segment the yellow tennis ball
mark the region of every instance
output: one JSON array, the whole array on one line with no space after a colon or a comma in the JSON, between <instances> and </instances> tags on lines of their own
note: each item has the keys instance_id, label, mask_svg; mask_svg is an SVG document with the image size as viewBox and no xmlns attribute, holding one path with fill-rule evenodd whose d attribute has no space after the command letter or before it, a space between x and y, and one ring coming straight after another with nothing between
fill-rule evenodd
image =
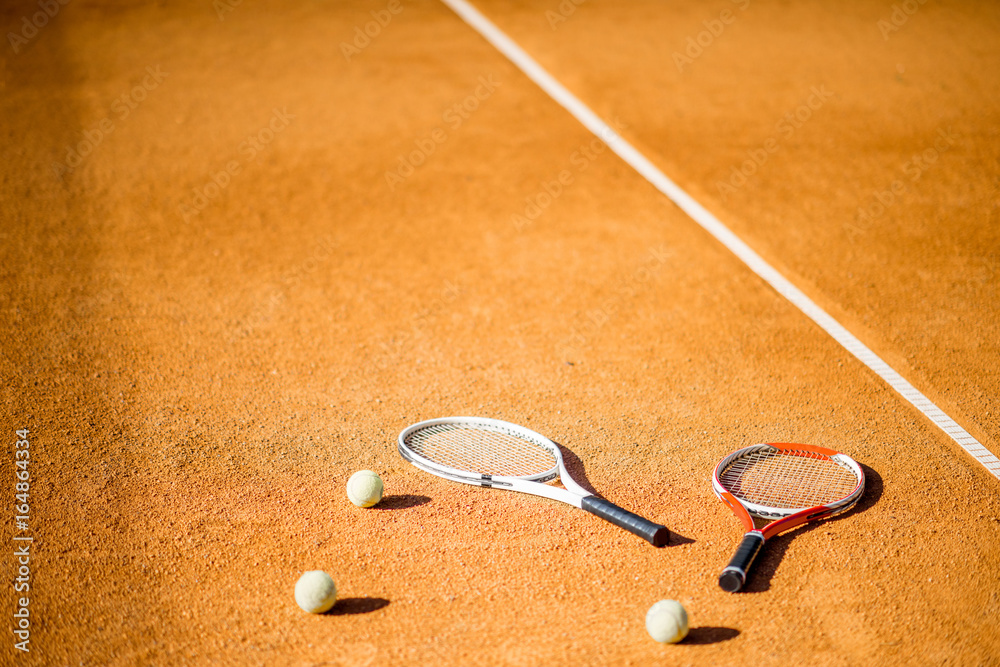
<instances>
[{"instance_id":1,"label":"yellow tennis ball","mask_svg":"<svg viewBox=\"0 0 1000 667\"><path fill-rule=\"evenodd\" d=\"M656 641L662 643L676 643L682 640L687 636L689 629L687 612L681 604L674 600L662 600L653 604L646 614L646 628L650 636Z\"/></svg>"},{"instance_id":2,"label":"yellow tennis ball","mask_svg":"<svg viewBox=\"0 0 1000 667\"><path fill-rule=\"evenodd\" d=\"M295 586L294 596L297 603L304 611L317 614L325 612L335 604L337 597L336 586L330 575L323 571L317 570L305 572L300 578Z\"/></svg>"},{"instance_id":3,"label":"yellow tennis ball","mask_svg":"<svg viewBox=\"0 0 1000 667\"><path fill-rule=\"evenodd\" d=\"M381 500L384 488L382 480L375 472L368 470L363 470L355 473L351 476L347 484L347 495L351 502L358 507L367 508L376 504Z\"/></svg>"}]
</instances>

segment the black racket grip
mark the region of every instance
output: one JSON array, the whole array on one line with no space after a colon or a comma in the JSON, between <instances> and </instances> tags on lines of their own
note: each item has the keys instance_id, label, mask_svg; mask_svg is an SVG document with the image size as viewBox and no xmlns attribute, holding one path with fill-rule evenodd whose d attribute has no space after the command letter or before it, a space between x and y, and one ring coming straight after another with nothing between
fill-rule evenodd
<instances>
[{"instance_id":1,"label":"black racket grip","mask_svg":"<svg viewBox=\"0 0 1000 667\"><path fill-rule=\"evenodd\" d=\"M669 537L669 531L665 526L657 524L624 509L607 500L593 496L587 496L582 499L582 508L632 533L641 537L656 547L661 547L667 544Z\"/></svg>"},{"instance_id":2,"label":"black racket grip","mask_svg":"<svg viewBox=\"0 0 1000 667\"><path fill-rule=\"evenodd\" d=\"M761 533L755 531L746 533L733 557L720 576L719 585L724 591L735 593L742 589L746 579L747 572L764 544L765 539Z\"/></svg>"}]
</instances>

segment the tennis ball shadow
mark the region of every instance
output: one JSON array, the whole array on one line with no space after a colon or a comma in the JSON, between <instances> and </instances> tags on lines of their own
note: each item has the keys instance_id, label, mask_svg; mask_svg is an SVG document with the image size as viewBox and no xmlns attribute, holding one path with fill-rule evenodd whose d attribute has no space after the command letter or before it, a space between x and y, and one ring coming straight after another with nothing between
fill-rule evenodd
<instances>
[{"instance_id":1,"label":"tennis ball shadow","mask_svg":"<svg viewBox=\"0 0 1000 667\"><path fill-rule=\"evenodd\" d=\"M324 615L338 616L339 615L351 615L371 613L385 607L390 604L389 600L382 598L354 597L338 600L331 609L327 611Z\"/></svg>"},{"instance_id":2,"label":"tennis ball shadow","mask_svg":"<svg viewBox=\"0 0 1000 667\"><path fill-rule=\"evenodd\" d=\"M690 628L688 635L678 644L683 645L703 645L719 643L730 640L741 634L740 631L732 628L722 627L703 626Z\"/></svg>"},{"instance_id":3,"label":"tennis ball shadow","mask_svg":"<svg viewBox=\"0 0 1000 667\"><path fill-rule=\"evenodd\" d=\"M431 499L427 496L410 494L401 494L397 495L384 496L381 501L370 509L385 510L395 510L412 508L429 503Z\"/></svg>"},{"instance_id":4,"label":"tennis ball shadow","mask_svg":"<svg viewBox=\"0 0 1000 667\"><path fill-rule=\"evenodd\" d=\"M785 553L799 535L821 528L834 531L841 530L851 530L850 526L839 527L835 525L843 521L850 521L850 517L875 505L883 494L883 480L875 470L866 465L859 463L865 475L865 492L853 509L826 520L805 524L786 533L769 539L764 546L742 590L743 593L755 593L764 592L770 589L770 580L776 572Z\"/></svg>"}]
</instances>

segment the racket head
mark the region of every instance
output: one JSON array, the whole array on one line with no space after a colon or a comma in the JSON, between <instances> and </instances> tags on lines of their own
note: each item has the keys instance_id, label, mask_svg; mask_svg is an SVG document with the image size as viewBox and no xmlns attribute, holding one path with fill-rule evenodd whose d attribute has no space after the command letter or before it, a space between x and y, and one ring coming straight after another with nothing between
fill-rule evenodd
<instances>
[{"instance_id":1,"label":"racket head","mask_svg":"<svg viewBox=\"0 0 1000 667\"><path fill-rule=\"evenodd\" d=\"M398 435L398 451L403 458L424 471L456 481L472 484L491 484L495 481L518 480L543 483L559 477L562 464L562 454L557 445L540 434L520 426L499 420L475 417L448 417L423 421L407 427Z\"/></svg>"},{"instance_id":2,"label":"racket head","mask_svg":"<svg viewBox=\"0 0 1000 667\"><path fill-rule=\"evenodd\" d=\"M751 516L771 520L778 520L795 515L806 510L817 509L817 514L810 513L809 518L826 518L843 512L854 506L863 494L865 482L864 473L859 464L846 455L830 449L816 446L788 443L765 443L742 448L723 458L716 467L713 476L713 491L740 516L740 514L728 499L734 497Z\"/></svg>"}]
</instances>

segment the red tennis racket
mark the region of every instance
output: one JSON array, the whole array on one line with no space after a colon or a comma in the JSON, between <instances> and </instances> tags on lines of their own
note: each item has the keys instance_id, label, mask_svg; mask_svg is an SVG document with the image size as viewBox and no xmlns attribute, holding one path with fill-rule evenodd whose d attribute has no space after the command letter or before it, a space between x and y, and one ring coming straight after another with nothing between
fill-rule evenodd
<instances>
[{"instance_id":1,"label":"red tennis racket","mask_svg":"<svg viewBox=\"0 0 1000 667\"><path fill-rule=\"evenodd\" d=\"M782 443L752 445L726 456L717 466L713 478L713 491L740 519L747 531L733 557L718 579L720 587L727 592L737 592L743 587L750 567L767 539L810 521L828 518L848 510L856 504L863 493L865 480L863 470L852 458L833 450L816 446ZM753 517L772 521L761 529L756 529Z\"/></svg>"}]
</instances>

